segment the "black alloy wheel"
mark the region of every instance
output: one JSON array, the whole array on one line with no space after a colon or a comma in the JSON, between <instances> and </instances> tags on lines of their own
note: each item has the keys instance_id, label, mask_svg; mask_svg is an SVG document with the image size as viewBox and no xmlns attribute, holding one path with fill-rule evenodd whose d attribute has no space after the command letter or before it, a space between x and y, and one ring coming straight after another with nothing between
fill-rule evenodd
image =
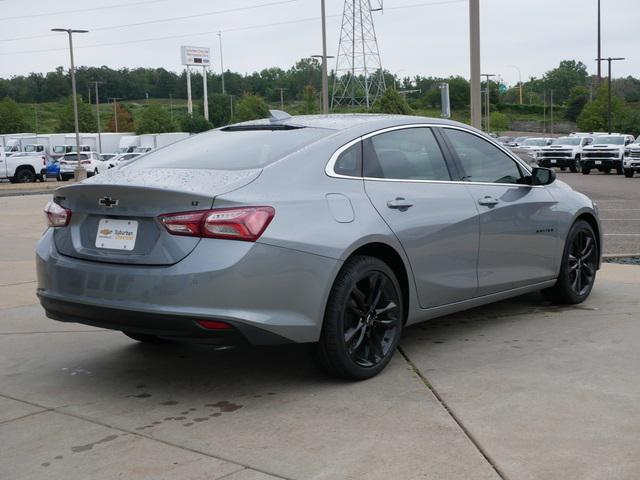
<instances>
[{"instance_id":1,"label":"black alloy wheel","mask_svg":"<svg viewBox=\"0 0 640 480\"><path fill-rule=\"evenodd\" d=\"M367 256L354 256L346 262L337 276L328 299L320 340L313 348L314 357L322 369L331 375L354 380L371 378L383 370L390 360L400 340L404 319L404 306L402 292L394 271L385 263L378 258Z\"/></svg>"},{"instance_id":2,"label":"black alloy wheel","mask_svg":"<svg viewBox=\"0 0 640 480\"><path fill-rule=\"evenodd\" d=\"M353 286L345 309L343 323L343 331L344 341L348 352L353 362L362 367L367 368L374 366L383 360L392 348L396 334L399 329L399 295L390 279L383 272L371 271Z\"/></svg>"},{"instance_id":3,"label":"black alloy wheel","mask_svg":"<svg viewBox=\"0 0 640 480\"><path fill-rule=\"evenodd\" d=\"M559 277L555 285L542 291L543 295L550 301L561 304L577 304L583 302L589 295L594 285L599 261L599 249L595 233L590 224L584 220L578 220L572 227L567 238Z\"/></svg>"}]
</instances>

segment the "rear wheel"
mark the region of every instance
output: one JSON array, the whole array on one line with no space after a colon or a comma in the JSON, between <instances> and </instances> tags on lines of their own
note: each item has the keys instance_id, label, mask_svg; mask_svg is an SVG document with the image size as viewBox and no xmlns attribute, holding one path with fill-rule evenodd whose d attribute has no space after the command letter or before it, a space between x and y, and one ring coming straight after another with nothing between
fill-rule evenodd
<instances>
[{"instance_id":1,"label":"rear wheel","mask_svg":"<svg viewBox=\"0 0 640 480\"><path fill-rule=\"evenodd\" d=\"M356 256L345 263L334 283L327 304L320 341L314 345L314 355L321 368L331 375L354 380L361 380L373 377L385 368L391 359L401 336L404 310L400 286L392 269L379 259L367 256Z\"/></svg>"},{"instance_id":2,"label":"rear wheel","mask_svg":"<svg viewBox=\"0 0 640 480\"><path fill-rule=\"evenodd\" d=\"M585 168L587 167L583 168L582 169L582 174L585 175L589 175L590 173L590 168Z\"/></svg>"},{"instance_id":3,"label":"rear wheel","mask_svg":"<svg viewBox=\"0 0 640 480\"><path fill-rule=\"evenodd\" d=\"M564 251L560 273L556 285L541 291L547 300L560 304L577 304L583 302L589 295L594 285L598 260L598 248L595 234L590 224L583 220L578 220L572 227L567 238Z\"/></svg>"},{"instance_id":4,"label":"rear wheel","mask_svg":"<svg viewBox=\"0 0 640 480\"><path fill-rule=\"evenodd\" d=\"M624 173L625 177L630 178L632 178L634 175L634 170L632 169L624 169Z\"/></svg>"},{"instance_id":5,"label":"rear wheel","mask_svg":"<svg viewBox=\"0 0 640 480\"><path fill-rule=\"evenodd\" d=\"M36 176L34 172L30 168L22 167L17 169L13 178L16 183L30 183L35 182Z\"/></svg>"},{"instance_id":6,"label":"rear wheel","mask_svg":"<svg viewBox=\"0 0 640 480\"><path fill-rule=\"evenodd\" d=\"M576 173L580 171L581 169L580 161L580 157L578 154L575 159L573 164L570 168L570 171L574 173Z\"/></svg>"},{"instance_id":7,"label":"rear wheel","mask_svg":"<svg viewBox=\"0 0 640 480\"><path fill-rule=\"evenodd\" d=\"M122 331L128 337L139 342L149 344L158 344L169 343L169 340L163 339L154 335L134 333L135 332Z\"/></svg>"}]
</instances>

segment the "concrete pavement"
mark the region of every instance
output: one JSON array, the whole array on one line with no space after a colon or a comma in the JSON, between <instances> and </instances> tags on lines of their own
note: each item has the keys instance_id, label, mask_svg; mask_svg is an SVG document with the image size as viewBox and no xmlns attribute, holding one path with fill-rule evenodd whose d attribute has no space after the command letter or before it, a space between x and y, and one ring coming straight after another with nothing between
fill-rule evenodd
<instances>
[{"instance_id":1,"label":"concrete pavement","mask_svg":"<svg viewBox=\"0 0 640 480\"><path fill-rule=\"evenodd\" d=\"M33 247L44 223L39 213L46 196L0 198L3 220L0 224L0 479L160 478L245 480L275 478L316 479L550 479L640 478L640 308L638 267L605 264L590 301L576 307L551 307L536 293L406 329L401 352L380 376L367 382L349 383L329 379L316 372L302 347L247 349L218 349L195 345L144 346L119 333L46 319L34 296Z\"/></svg>"}]
</instances>

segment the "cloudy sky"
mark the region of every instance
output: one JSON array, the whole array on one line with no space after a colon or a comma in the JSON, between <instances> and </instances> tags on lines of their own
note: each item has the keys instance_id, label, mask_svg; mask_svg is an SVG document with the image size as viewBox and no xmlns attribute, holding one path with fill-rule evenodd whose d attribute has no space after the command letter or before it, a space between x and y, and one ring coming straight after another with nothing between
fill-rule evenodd
<instances>
[{"instance_id":1,"label":"cloudy sky","mask_svg":"<svg viewBox=\"0 0 640 480\"><path fill-rule=\"evenodd\" d=\"M180 45L210 46L214 65L219 70L218 30L222 31L224 67L235 71L251 72L271 66L290 67L298 58L320 53L320 0L58 0L0 0L0 77L53 70L58 65L68 66L67 36L49 32L50 27L83 28L92 32L76 37L76 64L117 68L143 66L180 70ZM518 72L512 65L519 66L523 78L539 76L565 59L580 59L595 74L596 40L596 0L481 0L481 43L483 72L499 74L510 84L518 82ZM468 76L468 0L384 0L385 12L374 14L383 67L401 75L446 76L454 74ZM603 56L627 57L626 61L615 64L614 76L640 75L639 0L603 0ZM343 0L326 0L327 12L328 54L337 52Z\"/></svg>"}]
</instances>

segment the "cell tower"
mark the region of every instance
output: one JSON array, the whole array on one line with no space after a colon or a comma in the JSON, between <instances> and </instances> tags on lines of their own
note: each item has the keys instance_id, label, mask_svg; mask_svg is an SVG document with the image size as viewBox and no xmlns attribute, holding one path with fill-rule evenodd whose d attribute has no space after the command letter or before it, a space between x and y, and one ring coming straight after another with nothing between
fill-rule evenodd
<instances>
[{"instance_id":1,"label":"cell tower","mask_svg":"<svg viewBox=\"0 0 640 480\"><path fill-rule=\"evenodd\" d=\"M372 0L345 0L335 73L331 108L342 105L351 106L364 106L368 109L378 97L384 93L385 85L382 67L372 14L383 9L383 0L379 0L372 5Z\"/></svg>"}]
</instances>

